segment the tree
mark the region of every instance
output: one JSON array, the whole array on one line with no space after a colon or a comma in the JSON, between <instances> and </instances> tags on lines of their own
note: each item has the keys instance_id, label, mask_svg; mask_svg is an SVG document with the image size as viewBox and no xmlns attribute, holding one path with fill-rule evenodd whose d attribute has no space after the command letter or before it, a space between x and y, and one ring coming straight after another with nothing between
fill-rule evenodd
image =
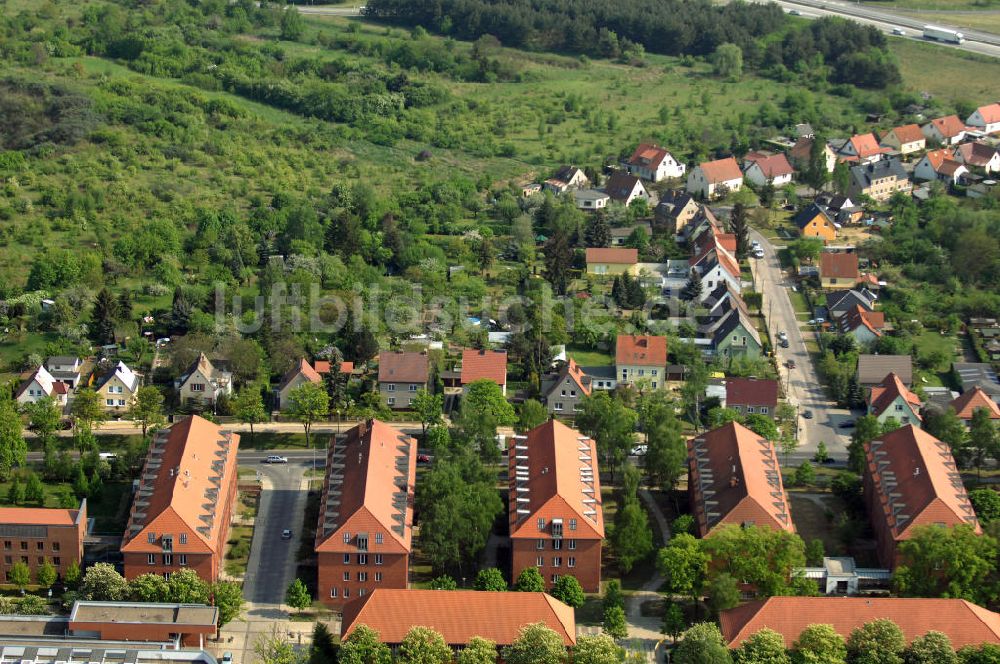
<instances>
[{"instance_id":1,"label":"tree","mask_svg":"<svg viewBox=\"0 0 1000 664\"><path fill-rule=\"evenodd\" d=\"M913 597L947 597L964 599L984 606L997 599L998 591L995 567L997 556L997 541L988 535L977 535L968 524L951 527L932 525L914 527L910 538L900 543L899 549L900 563L893 574L893 584L901 595Z\"/></svg>"},{"instance_id":2,"label":"tree","mask_svg":"<svg viewBox=\"0 0 1000 664\"><path fill-rule=\"evenodd\" d=\"M79 564L75 561L71 561L63 575L63 581L66 586L70 588L76 588L80 582L82 576Z\"/></svg>"},{"instance_id":3,"label":"tree","mask_svg":"<svg viewBox=\"0 0 1000 664\"><path fill-rule=\"evenodd\" d=\"M541 574L536 567L531 566L523 569L519 574L514 587L515 591L522 592L545 592L545 582Z\"/></svg>"},{"instance_id":4,"label":"tree","mask_svg":"<svg viewBox=\"0 0 1000 664\"><path fill-rule=\"evenodd\" d=\"M965 646L959 650L957 654L961 664L1000 664L1000 646L988 643L984 643L977 647L970 645Z\"/></svg>"},{"instance_id":5,"label":"tree","mask_svg":"<svg viewBox=\"0 0 1000 664\"><path fill-rule=\"evenodd\" d=\"M598 450L602 451L606 463L610 468L613 482L614 466L623 462L634 441L634 433L638 415L635 411L626 407L606 391L595 391L581 400L580 409L576 414L575 423L580 430L594 439Z\"/></svg>"},{"instance_id":6,"label":"tree","mask_svg":"<svg viewBox=\"0 0 1000 664\"><path fill-rule=\"evenodd\" d=\"M287 413L291 418L302 423L306 437L306 444L307 448L311 447L310 435L313 424L327 417L329 406L329 396L321 385L310 382L306 382L292 389L289 393L289 406Z\"/></svg>"},{"instance_id":7,"label":"tree","mask_svg":"<svg viewBox=\"0 0 1000 664\"><path fill-rule=\"evenodd\" d=\"M507 583L499 569L493 568L481 569L477 574L474 584L474 589L480 591L507 591Z\"/></svg>"},{"instance_id":8,"label":"tree","mask_svg":"<svg viewBox=\"0 0 1000 664\"><path fill-rule=\"evenodd\" d=\"M689 533L674 534L667 546L659 550L657 558L657 568L666 579L666 587L668 592L687 595L694 601L700 593L708 571L710 556L702 550L699 540Z\"/></svg>"},{"instance_id":9,"label":"tree","mask_svg":"<svg viewBox=\"0 0 1000 664\"><path fill-rule=\"evenodd\" d=\"M750 245L748 215L744 205L739 202L735 204L731 213L729 222L731 231L736 237L736 254L738 259L745 259L748 253Z\"/></svg>"},{"instance_id":10,"label":"tree","mask_svg":"<svg viewBox=\"0 0 1000 664\"><path fill-rule=\"evenodd\" d=\"M642 419L646 433L647 450L643 460L643 467L650 482L665 491L671 491L686 470L687 450L681 423L675 413L675 407L673 403L661 401L645 409Z\"/></svg>"},{"instance_id":11,"label":"tree","mask_svg":"<svg viewBox=\"0 0 1000 664\"><path fill-rule=\"evenodd\" d=\"M503 659L508 664L562 664L568 655L561 638L556 632L547 627L542 623L536 623L522 627L516 640L510 646L503 648Z\"/></svg>"},{"instance_id":12,"label":"tree","mask_svg":"<svg viewBox=\"0 0 1000 664\"><path fill-rule=\"evenodd\" d=\"M305 27L301 16L296 8L288 5L282 13L280 25L280 32L282 40L296 41L302 36Z\"/></svg>"},{"instance_id":13,"label":"tree","mask_svg":"<svg viewBox=\"0 0 1000 664\"><path fill-rule=\"evenodd\" d=\"M270 633L259 635L253 645L253 651L259 661L263 664L304 664L304 658L295 649L283 632L279 634L277 626L273 626ZM363 660L357 660L357 664L362 664ZM378 664L388 664L387 660Z\"/></svg>"},{"instance_id":14,"label":"tree","mask_svg":"<svg viewBox=\"0 0 1000 664\"><path fill-rule=\"evenodd\" d=\"M448 575L442 575L435 578L431 581L430 588L434 590L456 590L458 586L454 578Z\"/></svg>"},{"instance_id":15,"label":"tree","mask_svg":"<svg viewBox=\"0 0 1000 664\"><path fill-rule=\"evenodd\" d=\"M6 498L6 502L12 505L20 505L24 500L24 494L21 486L18 477L14 476L11 480Z\"/></svg>"},{"instance_id":16,"label":"tree","mask_svg":"<svg viewBox=\"0 0 1000 664\"><path fill-rule=\"evenodd\" d=\"M0 396L0 480L8 478L14 466L22 466L26 462L27 447L22 431L22 423L14 401L8 396Z\"/></svg>"},{"instance_id":17,"label":"tree","mask_svg":"<svg viewBox=\"0 0 1000 664\"><path fill-rule=\"evenodd\" d=\"M170 601L170 592L169 585L166 579L161 575L153 573L148 573L137 576L129 582L129 594L132 599L139 602L150 602L157 603Z\"/></svg>"},{"instance_id":18,"label":"tree","mask_svg":"<svg viewBox=\"0 0 1000 664\"><path fill-rule=\"evenodd\" d=\"M702 548L711 558L710 568L713 575L724 572L741 581L756 586L760 597L779 595L795 594L796 587L789 584L794 569L805 565L804 544L799 536L785 531L774 531L760 526L742 527L733 525L715 529L712 535L700 541Z\"/></svg>"},{"instance_id":19,"label":"tree","mask_svg":"<svg viewBox=\"0 0 1000 664\"><path fill-rule=\"evenodd\" d=\"M456 660L457 664L495 664L497 656L496 645L493 641L480 637L473 637L466 645L464 649L458 653Z\"/></svg>"},{"instance_id":20,"label":"tree","mask_svg":"<svg viewBox=\"0 0 1000 664\"><path fill-rule=\"evenodd\" d=\"M687 629L687 624L681 606L676 602L667 600L663 623L661 631L676 641L680 635Z\"/></svg>"},{"instance_id":21,"label":"tree","mask_svg":"<svg viewBox=\"0 0 1000 664\"><path fill-rule=\"evenodd\" d=\"M285 603L298 611L308 608L312 603L312 598L311 594L301 579L296 578L288 587L285 594Z\"/></svg>"},{"instance_id":22,"label":"tree","mask_svg":"<svg viewBox=\"0 0 1000 664\"><path fill-rule=\"evenodd\" d=\"M679 298L684 301L693 301L700 300L703 290L702 279L700 273L696 268L692 268L687 282L679 294Z\"/></svg>"},{"instance_id":23,"label":"tree","mask_svg":"<svg viewBox=\"0 0 1000 664\"><path fill-rule=\"evenodd\" d=\"M797 486L808 486L814 484L816 477L815 470L809 462L804 460L796 470L794 476L794 484Z\"/></svg>"},{"instance_id":24,"label":"tree","mask_svg":"<svg viewBox=\"0 0 1000 664\"><path fill-rule=\"evenodd\" d=\"M499 385L488 379L474 381L469 386L468 391L462 398L459 421L462 430L468 438L472 447L478 450L483 460L491 464L500 458L496 442L497 426L512 426L516 420L514 408L504 397Z\"/></svg>"},{"instance_id":25,"label":"tree","mask_svg":"<svg viewBox=\"0 0 1000 664\"><path fill-rule=\"evenodd\" d=\"M43 588L51 588L55 583L58 577L57 571L55 567L49 559L45 558L43 562L38 568L36 572L36 578L37 584Z\"/></svg>"},{"instance_id":26,"label":"tree","mask_svg":"<svg viewBox=\"0 0 1000 664\"><path fill-rule=\"evenodd\" d=\"M566 295L569 278L569 273L572 262L573 252L568 233L559 228L545 243L542 250L545 263L545 275L556 295Z\"/></svg>"},{"instance_id":27,"label":"tree","mask_svg":"<svg viewBox=\"0 0 1000 664\"><path fill-rule=\"evenodd\" d=\"M825 549L823 540L817 538L810 541L806 548L806 564L812 566L819 566L823 564L823 559L825 556Z\"/></svg>"},{"instance_id":28,"label":"tree","mask_svg":"<svg viewBox=\"0 0 1000 664\"><path fill-rule=\"evenodd\" d=\"M976 408L973 413L969 427L968 447L972 455L973 464L981 475L981 469L986 457L990 455L997 456L998 438L997 428L991 418L991 413L985 408Z\"/></svg>"},{"instance_id":29,"label":"tree","mask_svg":"<svg viewBox=\"0 0 1000 664\"><path fill-rule=\"evenodd\" d=\"M82 465L78 465L76 469L76 474L73 483L73 491L77 499L82 499L88 496L90 491L89 484L83 470Z\"/></svg>"},{"instance_id":30,"label":"tree","mask_svg":"<svg viewBox=\"0 0 1000 664\"><path fill-rule=\"evenodd\" d=\"M930 630L927 634L914 638L906 650L904 658L906 664L958 664L959 660L948 636L941 632Z\"/></svg>"},{"instance_id":31,"label":"tree","mask_svg":"<svg viewBox=\"0 0 1000 664\"><path fill-rule=\"evenodd\" d=\"M730 43L723 43L717 47L712 57L713 71L716 75L727 79L731 81L737 81L741 79L743 70L743 53L738 45Z\"/></svg>"},{"instance_id":32,"label":"tree","mask_svg":"<svg viewBox=\"0 0 1000 664\"><path fill-rule=\"evenodd\" d=\"M33 472L29 472L28 475L24 493L24 498L26 502L33 503L44 508L45 500L45 492L43 484L37 475Z\"/></svg>"},{"instance_id":33,"label":"tree","mask_svg":"<svg viewBox=\"0 0 1000 664\"><path fill-rule=\"evenodd\" d=\"M309 652L308 664L333 664L338 661L339 649L339 645L325 623L317 622L314 627L312 641Z\"/></svg>"},{"instance_id":34,"label":"tree","mask_svg":"<svg viewBox=\"0 0 1000 664\"><path fill-rule=\"evenodd\" d=\"M43 397L37 401L24 404L23 409L28 418L27 428L31 431L42 441L43 445L52 438L53 434L58 430L61 419L61 412L53 398L49 397Z\"/></svg>"},{"instance_id":35,"label":"tree","mask_svg":"<svg viewBox=\"0 0 1000 664\"><path fill-rule=\"evenodd\" d=\"M96 424L105 420L107 416L102 404L100 396L92 388L81 388L76 391L76 395L70 406L70 412L78 431L91 432Z\"/></svg>"},{"instance_id":36,"label":"tree","mask_svg":"<svg viewBox=\"0 0 1000 664\"><path fill-rule=\"evenodd\" d=\"M754 413L746 416L744 420L744 425L762 437L772 441L777 441L780 436L778 429L773 419L764 415Z\"/></svg>"},{"instance_id":37,"label":"tree","mask_svg":"<svg viewBox=\"0 0 1000 664\"><path fill-rule=\"evenodd\" d=\"M606 634L601 634L590 636L580 636L573 651L573 664L617 664L622 662L623 652L617 645L611 636Z\"/></svg>"},{"instance_id":38,"label":"tree","mask_svg":"<svg viewBox=\"0 0 1000 664\"><path fill-rule=\"evenodd\" d=\"M617 579L610 579L605 586L605 595L602 601L602 608L606 610L609 606L618 606L624 609L624 598L620 583Z\"/></svg>"},{"instance_id":39,"label":"tree","mask_svg":"<svg viewBox=\"0 0 1000 664\"><path fill-rule=\"evenodd\" d=\"M406 664L451 664L453 656L452 651L441 634L431 628L419 626L413 626L408 631L401 642L397 661Z\"/></svg>"},{"instance_id":40,"label":"tree","mask_svg":"<svg viewBox=\"0 0 1000 664\"><path fill-rule=\"evenodd\" d=\"M740 591L738 583L730 574L724 572L714 576L710 582L708 587L709 605L717 616L723 611L733 608L739 604L740 598Z\"/></svg>"},{"instance_id":41,"label":"tree","mask_svg":"<svg viewBox=\"0 0 1000 664\"><path fill-rule=\"evenodd\" d=\"M148 430L157 428L165 422L163 411L164 397L158 388L151 385L139 388L129 410L129 415L141 429L143 438L145 438Z\"/></svg>"},{"instance_id":42,"label":"tree","mask_svg":"<svg viewBox=\"0 0 1000 664\"><path fill-rule=\"evenodd\" d=\"M88 568L82 579L79 589L79 597L86 600L101 601L125 601L129 595L129 583L116 570L113 565L106 563L96 563Z\"/></svg>"},{"instance_id":43,"label":"tree","mask_svg":"<svg viewBox=\"0 0 1000 664\"><path fill-rule=\"evenodd\" d=\"M768 628L764 628L749 636L734 653L734 659L737 664L790 664L790 659L784 644L784 639L782 635Z\"/></svg>"},{"instance_id":44,"label":"tree","mask_svg":"<svg viewBox=\"0 0 1000 664\"><path fill-rule=\"evenodd\" d=\"M870 442L882 434L882 425L874 416L866 415L857 419L855 429L851 437L851 442L849 446L848 467L851 471L859 475L863 472L865 461L864 444Z\"/></svg>"},{"instance_id":45,"label":"tree","mask_svg":"<svg viewBox=\"0 0 1000 664\"><path fill-rule=\"evenodd\" d=\"M830 459L828 449L824 441L820 441L818 444L816 453L814 455L813 459L816 463L823 464L827 462Z\"/></svg>"},{"instance_id":46,"label":"tree","mask_svg":"<svg viewBox=\"0 0 1000 664\"><path fill-rule=\"evenodd\" d=\"M212 601L219 611L218 616L218 627L222 627L238 617L243 607L244 600L241 586L234 582L223 581L215 583L211 588Z\"/></svg>"},{"instance_id":47,"label":"tree","mask_svg":"<svg viewBox=\"0 0 1000 664\"><path fill-rule=\"evenodd\" d=\"M846 195L850 187L851 175L850 168L846 162L837 161L832 172L832 180L835 190L842 195Z\"/></svg>"},{"instance_id":48,"label":"tree","mask_svg":"<svg viewBox=\"0 0 1000 664\"><path fill-rule=\"evenodd\" d=\"M605 213L598 211L591 215L587 223L584 235L586 246L598 248L608 246L611 239L610 230Z\"/></svg>"},{"instance_id":49,"label":"tree","mask_svg":"<svg viewBox=\"0 0 1000 664\"><path fill-rule=\"evenodd\" d=\"M22 590L31 582L31 574L30 569L27 564L21 561L16 561L7 572L7 581Z\"/></svg>"},{"instance_id":50,"label":"tree","mask_svg":"<svg viewBox=\"0 0 1000 664\"><path fill-rule=\"evenodd\" d=\"M825 137L816 134L812 140L807 164L801 174L801 180L816 192L822 190L830 179L830 173L827 167L827 141Z\"/></svg>"},{"instance_id":51,"label":"tree","mask_svg":"<svg viewBox=\"0 0 1000 664\"><path fill-rule=\"evenodd\" d=\"M168 580L168 592L169 600L176 603L195 604L207 604L210 597L210 586L200 578L193 569L185 568L172 573Z\"/></svg>"},{"instance_id":52,"label":"tree","mask_svg":"<svg viewBox=\"0 0 1000 664\"><path fill-rule=\"evenodd\" d=\"M619 509L615 516L615 523L610 538L618 567L625 573L630 572L635 563L648 557L653 550L652 533L649 523L648 516L637 500L633 499L626 502Z\"/></svg>"},{"instance_id":53,"label":"tree","mask_svg":"<svg viewBox=\"0 0 1000 664\"><path fill-rule=\"evenodd\" d=\"M265 408L260 388L256 383L244 387L238 394L234 402L234 413L239 421L250 426L250 438L252 444L254 436L254 425L268 420L268 414Z\"/></svg>"},{"instance_id":54,"label":"tree","mask_svg":"<svg viewBox=\"0 0 1000 664\"><path fill-rule=\"evenodd\" d=\"M339 664L392 664L392 653L388 646L381 642L379 633L366 625L361 624L343 642L339 654Z\"/></svg>"},{"instance_id":55,"label":"tree","mask_svg":"<svg viewBox=\"0 0 1000 664\"><path fill-rule=\"evenodd\" d=\"M977 488L968 492L969 499L973 506L980 522L985 525L1000 518L1000 493L990 488Z\"/></svg>"},{"instance_id":56,"label":"tree","mask_svg":"<svg viewBox=\"0 0 1000 664\"><path fill-rule=\"evenodd\" d=\"M847 654L846 644L842 636L836 631L832 625L824 624L813 624L806 627L792 646L793 661L797 664L844 664Z\"/></svg>"},{"instance_id":57,"label":"tree","mask_svg":"<svg viewBox=\"0 0 1000 664\"><path fill-rule=\"evenodd\" d=\"M526 399L520 406L517 425L518 432L526 432L546 422L549 418L549 414L544 405L534 399Z\"/></svg>"},{"instance_id":58,"label":"tree","mask_svg":"<svg viewBox=\"0 0 1000 664\"><path fill-rule=\"evenodd\" d=\"M906 640L901 629L892 621L888 619L876 619L853 630L847 640L848 660L853 664L903 664L903 655L906 645Z\"/></svg>"},{"instance_id":59,"label":"tree","mask_svg":"<svg viewBox=\"0 0 1000 664\"><path fill-rule=\"evenodd\" d=\"M118 317L117 301L106 287L100 290L96 296L92 312L93 332L95 340L100 344L110 344L115 342L115 322Z\"/></svg>"},{"instance_id":60,"label":"tree","mask_svg":"<svg viewBox=\"0 0 1000 664\"><path fill-rule=\"evenodd\" d=\"M966 444L967 434L965 425L957 416L953 408L949 408L940 414L929 413L925 419L925 428L931 435L948 444L954 456L958 458Z\"/></svg>"},{"instance_id":61,"label":"tree","mask_svg":"<svg viewBox=\"0 0 1000 664\"><path fill-rule=\"evenodd\" d=\"M582 587L574 575L560 575L553 587L549 592L550 595L575 609L579 609L584 605L586 598Z\"/></svg>"},{"instance_id":62,"label":"tree","mask_svg":"<svg viewBox=\"0 0 1000 664\"><path fill-rule=\"evenodd\" d=\"M674 650L672 661L678 664L731 664L733 660L720 632L718 627L712 623L697 623L685 632L680 643Z\"/></svg>"},{"instance_id":63,"label":"tree","mask_svg":"<svg viewBox=\"0 0 1000 664\"><path fill-rule=\"evenodd\" d=\"M443 409L444 399L443 395L436 395L431 393L425 389L421 389L414 396L411 403L412 409L416 412L422 427L422 439L426 440L426 434L428 427L437 426L443 421Z\"/></svg>"}]
</instances>

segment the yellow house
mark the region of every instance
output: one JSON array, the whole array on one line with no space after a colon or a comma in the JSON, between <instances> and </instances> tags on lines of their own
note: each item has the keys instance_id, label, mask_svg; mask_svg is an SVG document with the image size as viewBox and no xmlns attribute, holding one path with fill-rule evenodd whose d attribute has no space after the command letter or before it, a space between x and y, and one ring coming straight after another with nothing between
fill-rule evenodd
<instances>
[{"instance_id":1,"label":"yellow house","mask_svg":"<svg viewBox=\"0 0 1000 664\"><path fill-rule=\"evenodd\" d=\"M822 288L832 290L849 289L854 288L860 277L858 255L852 252L841 252L837 253L821 253L819 271Z\"/></svg>"},{"instance_id":2,"label":"yellow house","mask_svg":"<svg viewBox=\"0 0 1000 664\"><path fill-rule=\"evenodd\" d=\"M830 242L836 239L837 233L837 226L825 211L815 204L810 204L794 217L793 221L799 229L802 237L817 237L822 239L826 242Z\"/></svg>"},{"instance_id":3,"label":"yellow house","mask_svg":"<svg viewBox=\"0 0 1000 664\"><path fill-rule=\"evenodd\" d=\"M123 414L131 405L139 388L139 376L123 363L119 362L114 368L101 375L94 385L94 389L100 397L105 410L113 414Z\"/></svg>"},{"instance_id":4,"label":"yellow house","mask_svg":"<svg viewBox=\"0 0 1000 664\"><path fill-rule=\"evenodd\" d=\"M634 272L638 263L638 250L634 248L586 248L587 273L598 275L618 275L628 272Z\"/></svg>"}]
</instances>

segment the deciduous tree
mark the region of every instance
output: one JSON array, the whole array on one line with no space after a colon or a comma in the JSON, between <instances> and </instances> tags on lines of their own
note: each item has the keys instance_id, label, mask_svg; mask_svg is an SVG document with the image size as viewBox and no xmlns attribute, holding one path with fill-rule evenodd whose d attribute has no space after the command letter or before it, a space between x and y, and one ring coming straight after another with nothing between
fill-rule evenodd
<instances>
[{"instance_id":1,"label":"deciduous tree","mask_svg":"<svg viewBox=\"0 0 1000 664\"><path fill-rule=\"evenodd\" d=\"M764 628L748 637L734 653L734 661L738 664L790 664L790 658L784 644L784 640L782 635L768 628Z\"/></svg>"},{"instance_id":2,"label":"deciduous tree","mask_svg":"<svg viewBox=\"0 0 1000 664\"><path fill-rule=\"evenodd\" d=\"M968 524L951 527L932 525L914 527L911 536L899 545L900 563L893 574L893 582L899 594L912 597L945 597L960 598L983 605L993 602L998 596L998 581L995 567L997 558L997 541L988 535L977 535Z\"/></svg>"},{"instance_id":3,"label":"deciduous tree","mask_svg":"<svg viewBox=\"0 0 1000 664\"><path fill-rule=\"evenodd\" d=\"M507 591L507 583L499 569L493 568L487 568L478 571L474 584L474 589L481 591Z\"/></svg>"},{"instance_id":4,"label":"deciduous tree","mask_svg":"<svg viewBox=\"0 0 1000 664\"><path fill-rule=\"evenodd\" d=\"M291 583L286 590L285 597L285 603L298 611L308 608L312 603L312 597L310 592L301 579L296 578Z\"/></svg>"},{"instance_id":5,"label":"deciduous tree","mask_svg":"<svg viewBox=\"0 0 1000 664\"><path fill-rule=\"evenodd\" d=\"M473 637L462 651L458 653L456 660L457 664L495 664L497 657L496 645L493 641L480 637Z\"/></svg>"},{"instance_id":6,"label":"deciduous tree","mask_svg":"<svg viewBox=\"0 0 1000 664\"><path fill-rule=\"evenodd\" d=\"M524 592L544 592L545 588L545 582L541 574L536 567L531 566L523 569L518 576L514 587L515 591Z\"/></svg>"},{"instance_id":7,"label":"deciduous tree","mask_svg":"<svg viewBox=\"0 0 1000 664\"><path fill-rule=\"evenodd\" d=\"M549 418L549 414L544 405L534 399L526 399L520 406L517 425L518 431L522 432L526 432L546 422Z\"/></svg>"},{"instance_id":8,"label":"deciduous tree","mask_svg":"<svg viewBox=\"0 0 1000 664\"><path fill-rule=\"evenodd\" d=\"M422 431L422 439L426 439L426 433L428 428L440 424L443 420L443 404L444 400L443 395L432 394L427 389L421 389L414 395L411 406L417 415L421 423Z\"/></svg>"},{"instance_id":9,"label":"deciduous tree","mask_svg":"<svg viewBox=\"0 0 1000 664\"><path fill-rule=\"evenodd\" d=\"M878 619L867 623L853 630L847 640L847 647L848 659L851 664L903 664L903 655L906 645L906 641L902 631L897 624L888 619Z\"/></svg>"},{"instance_id":10,"label":"deciduous tree","mask_svg":"<svg viewBox=\"0 0 1000 664\"><path fill-rule=\"evenodd\" d=\"M56 568L48 558L45 558L42 564L37 568L36 575L37 584L43 588L51 588L56 581L58 576Z\"/></svg>"},{"instance_id":11,"label":"deciduous tree","mask_svg":"<svg viewBox=\"0 0 1000 664\"><path fill-rule=\"evenodd\" d=\"M792 653L794 664L844 664L847 654L845 639L829 624L813 624L806 627L792 646Z\"/></svg>"},{"instance_id":12,"label":"deciduous tree","mask_svg":"<svg viewBox=\"0 0 1000 664\"><path fill-rule=\"evenodd\" d=\"M580 608L584 605L586 598L582 587L576 577L570 574L561 575L548 593L566 604L576 609Z\"/></svg>"},{"instance_id":13,"label":"deciduous tree","mask_svg":"<svg viewBox=\"0 0 1000 664\"><path fill-rule=\"evenodd\" d=\"M713 623L698 623L685 632L679 644L674 651L672 661L678 664L732 664L732 658L729 651L724 642L718 627Z\"/></svg>"},{"instance_id":14,"label":"deciduous tree","mask_svg":"<svg viewBox=\"0 0 1000 664\"><path fill-rule=\"evenodd\" d=\"M634 441L634 432L638 417L637 413L605 391L596 391L591 395L583 398L575 419L576 426L582 431L593 438L599 451L603 454L606 463L610 468L613 481L614 467L624 460Z\"/></svg>"},{"instance_id":15,"label":"deciduous tree","mask_svg":"<svg viewBox=\"0 0 1000 664\"><path fill-rule=\"evenodd\" d=\"M588 636L580 636L573 651L573 664L618 664L623 661L623 650L618 646L610 635L603 634Z\"/></svg>"},{"instance_id":16,"label":"deciduous tree","mask_svg":"<svg viewBox=\"0 0 1000 664\"><path fill-rule=\"evenodd\" d=\"M268 420L268 415L264 405L260 387L254 383L244 387L238 394L234 404L234 413L239 421L250 426L250 442L253 443L254 435L254 425Z\"/></svg>"},{"instance_id":17,"label":"deciduous tree","mask_svg":"<svg viewBox=\"0 0 1000 664\"><path fill-rule=\"evenodd\" d=\"M300 422L303 426L306 437L306 446L311 447L310 435L313 424L326 418L329 410L329 397L323 387L311 382L307 382L292 389L289 393L289 407L287 411L288 416Z\"/></svg>"},{"instance_id":18,"label":"deciduous tree","mask_svg":"<svg viewBox=\"0 0 1000 664\"><path fill-rule=\"evenodd\" d=\"M163 411L164 398L159 389L151 385L140 387L129 409L129 415L141 429L143 438L145 438L148 430L157 428L165 422Z\"/></svg>"},{"instance_id":19,"label":"deciduous tree","mask_svg":"<svg viewBox=\"0 0 1000 664\"><path fill-rule=\"evenodd\" d=\"M940 631L931 631L926 634L915 638L906 649L904 656L905 664L958 664L959 660L948 636Z\"/></svg>"},{"instance_id":20,"label":"deciduous tree","mask_svg":"<svg viewBox=\"0 0 1000 664\"><path fill-rule=\"evenodd\" d=\"M18 589L22 590L31 582L31 574L30 569L27 564L21 561L17 561L7 570L7 580L10 584L15 585Z\"/></svg>"},{"instance_id":21,"label":"deciduous tree","mask_svg":"<svg viewBox=\"0 0 1000 664\"><path fill-rule=\"evenodd\" d=\"M509 664L562 664L567 656L566 648L558 634L542 623L536 623L522 627L516 640L510 646L503 648L503 660Z\"/></svg>"},{"instance_id":22,"label":"deciduous tree","mask_svg":"<svg viewBox=\"0 0 1000 664\"><path fill-rule=\"evenodd\" d=\"M14 467L23 465L26 459L27 447L22 431L22 423L13 399L8 396L0 396L0 480L8 478Z\"/></svg>"},{"instance_id":23,"label":"deciduous tree","mask_svg":"<svg viewBox=\"0 0 1000 664\"><path fill-rule=\"evenodd\" d=\"M413 626L406 633L400 645L397 661L403 664L451 664L453 657L453 653L441 634L431 628L420 626Z\"/></svg>"},{"instance_id":24,"label":"deciduous tree","mask_svg":"<svg viewBox=\"0 0 1000 664\"><path fill-rule=\"evenodd\" d=\"M129 583L116 570L113 565L106 563L96 563L88 568L80 583L79 594L81 599L100 601L125 601L129 596Z\"/></svg>"},{"instance_id":25,"label":"deciduous tree","mask_svg":"<svg viewBox=\"0 0 1000 664\"><path fill-rule=\"evenodd\" d=\"M339 664L392 664L392 653L388 646L381 642L379 633L366 625L358 625L342 644L339 654Z\"/></svg>"}]
</instances>

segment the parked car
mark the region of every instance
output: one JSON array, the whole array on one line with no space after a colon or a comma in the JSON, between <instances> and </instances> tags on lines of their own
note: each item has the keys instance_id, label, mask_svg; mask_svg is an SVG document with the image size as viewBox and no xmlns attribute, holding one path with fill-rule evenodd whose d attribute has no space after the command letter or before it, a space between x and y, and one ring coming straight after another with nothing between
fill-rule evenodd
<instances>
[{"instance_id":1,"label":"parked car","mask_svg":"<svg viewBox=\"0 0 1000 664\"><path fill-rule=\"evenodd\" d=\"M789 369L793 369L796 368L796 363L794 359L789 359L786 363L786 367Z\"/></svg>"},{"instance_id":2,"label":"parked car","mask_svg":"<svg viewBox=\"0 0 1000 664\"><path fill-rule=\"evenodd\" d=\"M644 444L640 444L633 447L631 451L631 456L642 456L646 454L648 449L648 446Z\"/></svg>"},{"instance_id":3,"label":"parked car","mask_svg":"<svg viewBox=\"0 0 1000 664\"><path fill-rule=\"evenodd\" d=\"M426 465L431 463L431 457L426 454L418 454L416 460L418 465Z\"/></svg>"},{"instance_id":4,"label":"parked car","mask_svg":"<svg viewBox=\"0 0 1000 664\"><path fill-rule=\"evenodd\" d=\"M805 419L811 419L813 418L813 414L811 410L807 410L803 411L802 416Z\"/></svg>"},{"instance_id":5,"label":"parked car","mask_svg":"<svg viewBox=\"0 0 1000 664\"><path fill-rule=\"evenodd\" d=\"M792 9L788 11L788 14L794 16L800 16L802 15L800 11L796 9Z\"/></svg>"},{"instance_id":6,"label":"parked car","mask_svg":"<svg viewBox=\"0 0 1000 664\"><path fill-rule=\"evenodd\" d=\"M844 429L854 428L856 426L854 420L845 420L840 423L837 427Z\"/></svg>"},{"instance_id":7,"label":"parked car","mask_svg":"<svg viewBox=\"0 0 1000 664\"><path fill-rule=\"evenodd\" d=\"M786 337L785 339L781 339L778 344L783 348L789 348L789 342Z\"/></svg>"},{"instance_id":8,"label":"parked car","mask_svg":"<svg viewBox=\"0 0 1000 664\"><path fill-rule=\"evenodd\" d=\"M268 455L263 461L263 463L272 464L284 464L288 463L287 457L276 455Z\"/></svg>"},{"instance_id":9,"label":"parked car","mask_svg":"<svg viewBox=\"0 0 1000 664\"><path fill-rule=\"evenodd\" d=\"M220 664L233 664L233 658L232 653L227 651L223 655L220 661Z\"/></svg>"},{"instance_id":10,"label":"parked car","mask_svg":"<svg viewBox=\"0 0 1000 664\"><path fill-rule=\"evenodd\" d=\"M787 340L788 337L787 332L783 331L779 331L777 334L777 338L780 340Z\"/></svg>"},{"instance_id":11,"label":"parked car","mask_svg":"<svg viewBox=\"0 0 1000 664\"><path fill-rule=\"evenodd\" d=\"M281 538L283 540L290 540L292 537L292 531L289 529L285 529L282 531Z\"/></svg>"}]
</instances>

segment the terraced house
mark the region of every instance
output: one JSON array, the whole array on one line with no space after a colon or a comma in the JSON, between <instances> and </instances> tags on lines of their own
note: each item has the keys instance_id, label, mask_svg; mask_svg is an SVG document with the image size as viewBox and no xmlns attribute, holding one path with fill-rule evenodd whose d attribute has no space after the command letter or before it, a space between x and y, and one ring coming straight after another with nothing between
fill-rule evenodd
<instances>
[{"instance_id":1,"label":"terraced house","mask_svg":"<svg viewBox=\"0 0 1000 664\"><path fill-rule=\"evenodd\" d=\"M214 582L218 579L230 526L233 504L237 495L237 454L240 437L201 417L190 416L154 435L142 470L121 549L124 559L125 576L130 579L149 572L166 576L183 568L193 569L205 581Z\"/></svg>"}]
</instances>

